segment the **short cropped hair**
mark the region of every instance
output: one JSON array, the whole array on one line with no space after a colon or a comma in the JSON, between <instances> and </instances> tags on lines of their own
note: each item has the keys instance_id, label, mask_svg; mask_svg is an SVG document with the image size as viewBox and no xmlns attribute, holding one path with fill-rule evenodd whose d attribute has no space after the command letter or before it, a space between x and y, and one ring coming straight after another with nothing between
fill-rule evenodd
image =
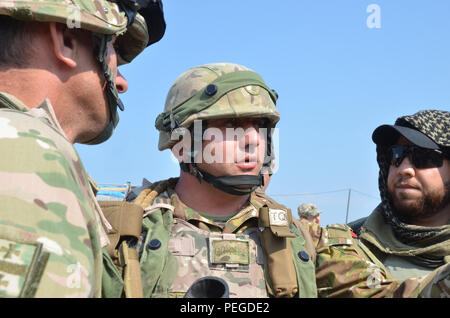
<instances>
[{"instance_id":1,"label":"short cropped hair","mask_svg":"<svg viewBox=\"0 0 450 318\"><path fill-rule=\"evenodd\" d=\"M5 15L0 15L0 67L11 67L22 68L27 66L31 55L32 55L31 42L32 36L30 28L31 23L17 20Z\"/></svg>"}]
</instances>

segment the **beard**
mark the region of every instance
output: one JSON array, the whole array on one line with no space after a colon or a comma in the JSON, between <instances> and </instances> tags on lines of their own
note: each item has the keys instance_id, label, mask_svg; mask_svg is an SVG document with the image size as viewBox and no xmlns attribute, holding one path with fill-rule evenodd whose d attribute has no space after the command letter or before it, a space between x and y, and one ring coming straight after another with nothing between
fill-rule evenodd
<instances>
[{"instance_id":1,"label":"beard","mask_svg":"<svg viewBox=\"0 0 450 318\"><path fill-rule=\"evenodd\" d=\"M431 217L441 211L450 204L450 180L444 184L443 190L439 191L425 192L421 188L422 195L419 199L409 202L395 195L393 191L389 189L389 200L394 208L395 214L403 223L413 224L411 220Z\"/></svg>"}]
</instances>

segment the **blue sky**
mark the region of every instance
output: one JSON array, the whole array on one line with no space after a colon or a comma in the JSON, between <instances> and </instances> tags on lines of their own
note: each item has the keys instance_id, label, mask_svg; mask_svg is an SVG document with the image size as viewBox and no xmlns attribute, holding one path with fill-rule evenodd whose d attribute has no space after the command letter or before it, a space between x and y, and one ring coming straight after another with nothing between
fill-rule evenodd
<instances>
[{"instance_id":1,"label":"blue sky","mask_svg":"<svg viewBox=\"0 0 450 318\"><path fill-rule=\"evenodd\" d=\"M421 1L391 0L320 0L312 1L290 0L270 1L266 0L226 1L186 0L165 0L164 4L167 27L165 37L138 57L132 64L121 67L121 71L128 81L130 90L121 96L127 110L120 113L121 119L113 137L102 145L94 146L76 145L88 173L99 183L121 184L128 181L139 186L143 177L155 181L179 175L179 166L172 161L169 151L160 152L157 148L158 133L154 126L155 119L163 109L168 90L177 77L190 67L215 62L231 62L244 65L258 72L279 95L278 106L281 116L279 124L279 168L266 192L296 212L297 205L307 202L316 203L323 212L322 221L323 225L345 222L348 198L348 189L352 189L349 208L349 221L368 215L379 202L378 179L375 146L371 140L372 131L381 124L393 123L397 117L426 109L450 109L450 2L446 0ZM367 12L367 8L374 3L380 8L380 28L369 28L366 21L374 12Z\"/></svg>"}]
</instances>

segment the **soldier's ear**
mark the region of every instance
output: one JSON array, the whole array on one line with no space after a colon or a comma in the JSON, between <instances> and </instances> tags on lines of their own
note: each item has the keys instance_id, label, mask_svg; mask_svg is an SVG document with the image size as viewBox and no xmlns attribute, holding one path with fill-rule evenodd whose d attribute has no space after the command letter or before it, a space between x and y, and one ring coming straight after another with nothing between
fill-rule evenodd
<instances>
[{"instance_id":1,"label":"soldier's ear","mask_svg":"<svg viewBox=\"0 0 450 318\"><path fill-rule=\"evenodd\" d=\"M65 65L71 68L75 68L77 65L75 57L76 57L76 49L77 43L74 32L72 30L68 29L66 25L58 23L50 22L49 24L50 34L54 52L57 59Z\"/></svg>"}]
</instances>

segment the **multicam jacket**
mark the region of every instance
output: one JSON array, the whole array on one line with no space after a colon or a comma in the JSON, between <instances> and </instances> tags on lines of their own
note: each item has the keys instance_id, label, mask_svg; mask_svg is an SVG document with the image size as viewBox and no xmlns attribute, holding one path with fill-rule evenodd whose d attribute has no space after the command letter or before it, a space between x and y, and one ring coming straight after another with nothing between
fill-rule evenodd
<instances>
[{"instance_id":1,"label":"multicam jacket","mask_svg":"<svg viewBox=\"0 0 450 318\"><path fill-rule=\"evenodd\" d=\"M307 226L312 237L317 254L316 263L316 280L318 289L319 297L346 297L365 298L372 297L376 298L381 297L393 297L395 290L399 287L400 282L393 279L381 263L376 258L356 237L348 226L341 224L337 224L329 225L325 228L320 227L317 223L300 220L301 223Z\"/></svg>"},{"instance_id":2,"label":"multicam jacket","mask_svg":"<svg viewBox=\"0 0 450 318\"><path fill-rule=\"evenodd\" d=\"M59 125L50 102L46 100L37 108L29 109L15 97L4 93L0 93L0 284L0 297L99 297L101 293L102 267L102 247L108 244L108 239L101 224L108 226L95 199L88 177L77 153Z\"/></svg>"}]
</instances>

